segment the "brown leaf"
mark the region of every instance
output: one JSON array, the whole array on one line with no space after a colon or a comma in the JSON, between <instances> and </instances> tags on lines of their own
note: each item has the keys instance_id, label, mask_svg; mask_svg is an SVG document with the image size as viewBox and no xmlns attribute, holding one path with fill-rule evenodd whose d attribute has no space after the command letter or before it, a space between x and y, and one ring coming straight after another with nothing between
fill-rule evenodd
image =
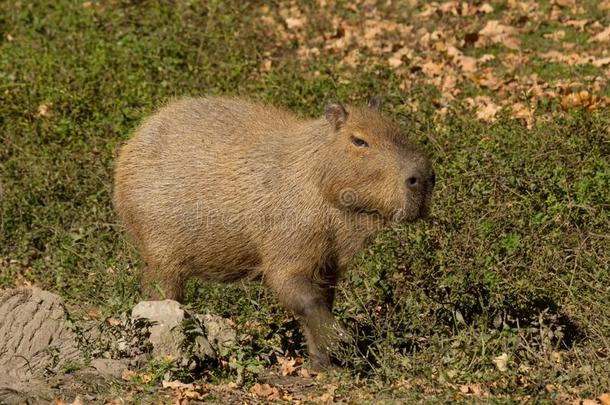
<instances>
[{"instance_id":1,"label":"brown leaf","mask_svg":"<svg viewBox=\"0 0 610 405\"><path fill-rule=\"evenodd\" d=\"M482 5L478 7L478 10L486 14L491 13L495 10L494 9L489 3L483 3Z\"/></svg>"},{"instance_id":2,"label":"brown leaf","mask_svg":"<svg viewBox=\"0 0 610 405\"><path fill-rule=\"evenodd\" d=\"M305 19L303 18L287 17L285 20L286 24L289 29L297 29L303 27L305 24Z\"/></svg>"},{"instance_id":3,"label":"brown leaf","mask_svg":"<svg viewBox=\"0 0 610 405\"><path fill-rule=\"evenodd\" d=\"M264 60L261 66L261 70L265 71L267 72L271 70L272 66L272 61L268 59L266 60Z\"/></svg>"},{"instance_id":4,"label":"brown leaf","mask_svg":"<svg viewBox=\"0 0 610 405\"><path fill-rule=\"evenodd\" d=\"M584 31L585 26L588 22L588 20L584 19L586 20L570 20L566 21L565 25L570 26L576 28L580 31Z\"/></svg>"},{"instance_id":5,"label":"brown leaf","mask_svg":"<svg viewBox=\"0 0 610 405\"><path fill-rule=\"evenodd\" d=\"M195 387L194 384L186 384L181 382L177 380L173 381L164 381L162 382L162 386L163 388L167 388L175 390L194 390Z\"/></svg>"},{"instance_id":6,"label":"brown leaf","mask_svg":"<svg viewBox=\"0 0 610 405\"><path fill-rule=\"evenodd\" d=\"M542 36L545 38L551 39L557 41L562 40L565 36L566 35L565 31L561 30L559 30L551 33L545 34Z\"/></svg>"},{"instance_id":7,"label":"brown leaf","mask_svg":"<svg viewBox=\"0 0 610 405\"><path fill-rule=\"evenodd\" d=\"M136 372L128 369L124 369L121 376L123 380L127 381L131 381L137 374Z\"/></svg>"},{"instance_id":8,"label":"brown leaf","mask_svg":"<svg viewBox=\"0 0 610 405\"><path fill-rule=\"evenodd\" d=\"M574 0L553 0L551 4L555 4L563 8L566 8L575 7L576 3L576 1Z\"/></svg>"},{"instance_id":9,"label":"brown leaf","mask_svg":"<svg viewBox=\"0 0 610 405\"><path fill-rule=\"evenodd\" d=\"M509 357L507 353L502 353L502 354L494 358L493 361L499 371L504 372L507 370L507 365L508 357Z\"/></svg>"},{"instance_id":10,"label":"brown leaf","mask_svg":"<svg viewBox=\"0 0 610 405\"><path fill-rule=\"evenodd\" d=\"M485 96L477 96L474 101L474 104L477 108L476 117L483 121L490 122L494 122L496 119L496 115L501 109L501 107L495 104L489 97Z\"/></svg>"},{"instance_id":11,"label":"brown leaf","mask_svg":"<svg viewBox=\"0 0 610 405\"><path fill-rule=\"evenodd\" d=\"M69 405L84 405L84 403L80 395L77 395L73 402Z\"/></svg>"},{"instance_id":12,"label":"brown leaf","mask_svg":"<svg viewBox=\"0 0 610 405\"><path fill-rule=\"evenodd\" d=\"M106 319L106 322L112 326L117 326L121 324L121 322L120 320L115 318L110 317Z\"/></svg>"},{"instance_id":13,"label":"brown leaf","mask_svg":"<svg viewBox=\"0 0 610 405\"><path fill-rule=\"evenodd\" d=\"M388 60L388 65L389 63L390 67L395 68L399 67L403 62L403 57L407 57L408 58L412 56L412 52L409 48L405 47L399 49L395 52L392 55Z\"/></svg>"},{"instance_id":14,"label":"brown leaf","mask_svg":"<svg viewBox=\"0 0 610 405\"><path fill-rule=\"evenodd\" d=\"M527 128L530 129L533 127L534 121L534 115L532 110L526 104L522 103L514 103L511 108L511 117L525 121Z\"/></svg>"},{"instance_id":15,"label":"brown leaf","mask_svg":"<svg viewBox=\"0 0 610 405\"><path fill-rule=\"evenodd\" d=\"M285 376L294 375L299 367L303 362L303 358L289 358L279 357L278 360L280 367L282 375Z\"/></svg>"},{"instance_id":16,"label":"brown leaf","mask_svg":"<svg viewBox=\"0 0 610 405\"><path fill-rule=\"evenodd\" d=\"M423 72L428 76L440 76L443 72L443 65L441 64L430 61L427 62L421 65L422 69Z\"/></svg>"},{"instance_id":17,"label":"brown leaf","mask_svg":"<svg viewBox=\"0 0 610 405\"><path fill-rule=\"evenodd\" d=\"M602 67L610 64L610 57L608 57L604 58L596 59L591 62L592 64L593 65L597 67Z\"/></svg>"},{"instance_id":18,"label":"brown leaf","mask_svg":"<svg viewBox=\"0 0 610 405\"><path fill-rule=\"evenodd\" d=\"M610 26L605 29L591 38L588 42L595 42L593 41L602 42L606 42L610 41Z\"/></svg>"},{"instance_id":19,"label":"brown leaf","mask_svg":"<svg viewBox=\"0 0 610 405\"><path fill-rule=\"evenodd\" d=\"M276 387L272 386L269 384L264 384L256 383L250 388L250 393L254 395L272 400L277 400L281 399L281 394L280 390Z\"/></svg>"},{"instance_id":20,"label":"brown leaf","mask_svg":"<svg viewBox=\"0 0 610 405\"><path fill-rule=\"evenodd\" d=\"M589 105L590 97L589 93L583 90L583 91L571 93L563 97L561 101L561 104L564 109L568 109L577 107L581 107Z\"/></svg>"},{"instance_id":21,"label":"brown leaf","mask_svg":"<svg viewBox=\"0 0 610 405\"><path fill-rule=\"evenodd\" d=\"M329 393L325 393L320 396L316 398L315 397L315 402L324 403L331 403L335 400L334 399L333 395Z\"/></svg>"},{"instance_id":22,"label":"brown leaf","mask_svg":"<svg viewBox=\"0 0 610 405\"><path fill-rule=\"evenodd\" d=\"M475 58L462 55L456 59L458 65L464 73L472 73L476 71L477 69L477 61Z\"/></svg>"},{"instance_id":23,"label":"brown leaf","mask_svg":"<svg viewBox=\"0 0 610 405\"><path fill-rule=\"evenodd\" d=\"M492 90L498 90L503 86L504 82L503 80L495 76L491 68L488 68L477 74L470 77L473 81L483 87L488 88Z\"/></svg>"},{"instance_id":24,"label":"brown leaf","mask_svg":"<svg viewBox=\"0 0 610 405\"><path fill-rule=\"evenodd\" d=\"M481 385L482 384L463 384L459 386L460 393L469 394L473 395L478 396L484 395L485 393Z\"/></svg>"},{"instance_id":25,"label":"brown leaf","mask_svg":"<svg viewBox=\"0 0 610 405\"><path fill-rule=\"evenodd\" d=\"M101 310L97 307L91 307L87 312L87 313L91 318L96 319L100 318L102 314Z\"/></svg>"},{"instance_id":26,"label":"brown leaf","mask_svg":"<svg viewBox=\"0 0 610 405\"><path fill-rule=\"evenodd\" d=\"M41 117L45 118L50 116L51 115L51 111L52 103L48 102L50 103L44 103L38 106L38 116Z\"/></svg>"},{"instance_id":27,"label":"brown leaf","mask_svg":"<svg viewBox=\"0 0 610 405\"><path fill-rule=\"evenodd\" d=\"M554 384L546 384L545 386L545 390L550 393L557 391L557 386Z\"/></svg>"},{"instance_id":28,"label":"brown leaf","mask_svg":"<svg viewBox=\"0 0 610 405\"><path fill-rule=\"evenodd\" d=\"M597 398L602 405L610 405L610 393L603 393Z\"/></svg>"},{"instance_id":29,"label":"brown leaf","mask_svg":"<svg viewBox=\"0 0 610 405\"><path fill-rule=\"evenodd\" d=\"M497 20L490 20L480 32L479 30L479 35L486 38L493 43L500 43L509 48L510 49L519 49L519 41L511 36L517 31L512 27L502 24Z\"/></svg>"}]
</instances>

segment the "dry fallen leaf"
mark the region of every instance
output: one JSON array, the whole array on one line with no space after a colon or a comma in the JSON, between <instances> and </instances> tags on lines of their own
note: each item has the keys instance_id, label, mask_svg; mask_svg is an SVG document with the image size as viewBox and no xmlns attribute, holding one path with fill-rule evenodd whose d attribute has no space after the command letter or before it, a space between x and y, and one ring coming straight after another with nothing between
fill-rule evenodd
<instances>
[{"instance_id":1,"label":"dry fallen leaf","mask_svg":"<svg viewBox=\"0 0 610 405\"><path fill-rule=\"evenodd\" d=\"M581 399L579 402L580 405L599 405L597 401L596 400L588 399Z\"/></svg>"},{"instance_id":2,"label":"dry fallen leaf","mask_svg":"<svg viewBox=\"0 0 610 405\"><path fill-rule=\"evenodd\" d=\"M499 371L504 372L507 370L507 362L509 357L507 353L502 353L502 354L494 358L493 361Z\"/></svg>"},{"instance_id":3,"label":"dry fallen leaf","mask_svg":"<svg viewBox=\"0 0 610 405\"><path fill-rule=\"evenodd\" d=\"M591 62L592 64L593 65L597 67L602 67L608 65L610 65L610 57L608 57L604 58L596 59Z\"/></svg>"},{"instance_id":4,"label":"dry fallen leaf","mask_svg":"<svg viewBox=\"0 0 610 405\"><path fill-rule=\"evenodd\" d=\"M494 10L494 8L488 3L483 3L478 9L482 12L488 14L488 13L492 13Z\"/></svg>"},{"instance_id":5,"label":"dry fallen leaf","mask_svg":"<svg viewBox=\"0 0 610 405\"><path fill-rule=\"evenodd\" d=\"M595 42L593 41L602 42L606 42L610 41L610 26L605 29L591 38L588 42Z\"/></svg>"},{"instance_id":6,"label":"dry fallen leaf","mask_svg":"<svg viewBox=\"0 0 610 405\"><path fill-rule=\"evenodd\" d=\"M610 393L603 393L597 398L602 405L610 405Z\"/></svg>"},{"instance_id":7,"label":"dry fallen leaf","mask_svg":"<svg viewBox=\"0 0 610 405\"><path fill-rule=\"evenodd\" d=\"M271 70L272 66L272 61L268 59L266 60L264 60L261 66L261 68L263 71L267 71L267 72Z\"/></svg>"},{"instance_id":8,"label":"dry fallen leaf","mask_svg":"<svg viewBox=\"0 0 610 405\"><path fill-rule=\"evenodd\" d=\"M97 307L91 307L87 312L88 316L94 319L96 319L100 318L102 314L101 310Z\"/></svg>"},{"instance_id":9,"label":"dry fallen leaf","mask_svg":"<svg viewBox=\"0 0 610 405\"><path fill-rule=\"evenodd\" d=\"M106 322L112 326L117 326L121 324L121 322L120 320L115 318L110 317L106 319Z\"/></svg>"},{"instance_id":10,"label":"dry fallen leaf","mask_svg":"<svg viewBox=\"0 0 610 405\"><path fill-rule=\"evenodd\" d=\"M69 405L84 405L84 403L80 395L77 395L73 402Z\"/></svg>"},{"instance_id":11,"label":"dry fallen leaf","mask_svg":"<svg viewBox=\"0 0 610 405\"><path fill-rule=\"evenodd\" d=\"M388 60L388 65L389 63L390 67L395 68L399 67L403 62L403 57L407 57L407 58L411 57L412 53L412 52L409 48L405 47L403 47L394 52Z\"/></svg>"},{"instance_id":12,"label":"dry fallen leaf","mask_svg":"<svg viewBox=\"0 0 610 405\"><path fill-rule=\"evenodd\" d=\"M329 393L325 393L320 396L316 398L315 397L315 402L322 403L332 403L334 400L334 396Z\"/></svg>"},{"instance_id":13,"label":"dry fallen leaf","mask_svg":"<svg viewBox=\"0 0 610 405\"><path fill-rule=\"evenodd\" d=\"M484 394L484 390L482 388L481 384L463 384L459 386L459 388L460 392L464 394L469 394L473 395L480 396Z\"/></svg>"},{"instance_id":14,"label":"dry fallen leaf","mask_svg":"<svg viewBox=\"0 0 610 405\"><path fill-rule=\"evenodd\" d=\"M496 119L496 115L501 109L501 107L495 104L489 97L485 96L477 96L474 101L474 103L477 109L476 115L477 119L488 122L494 122Z\"/></svg>"},{"instance_id":15,"label":"dry fallen leaf","mask_svg":"<svg viewBox=\"0 0 610 405\"><path fill-rule=\"evenodd\" d=\"M587 20L569 20L565 22L565 25L568 26L576 28L580 31L583 32L586 25L589 21Z\"/></svg>"},{"instance_id":16,"label":"dry fallen leaf","mask_svg":"<svg viewBox=\"0 0 610 405\"><path fill-rule=\"evenodd\" d=\"M443 72L443 68L442 64L440 64L430 61L427 62L421 65L422 71L428 76L440 76Z\"/></svg>"},{"instance_id":17,"label":"dry fallen leaf","mask_svg":"<svg viewBox=\"0 0 610 405\"><path fill-rule=\"evenodd\" d=\"M297 370L298 370L299 366L303 364L303 359L299 357L295 358L290 358L278 357L278 361L280 365L281 372L283 376L287 376L296 374Z\"/></svg>"},{"instance_id":18,"label":"dry fallen leaf","mask_svg":"<svg viewBox=\"0 0 610 405\"><path fill-rule=\"evenodd\" d=\"M264 384L256 383L251 387L250 392L251 394L271 400L277 400L281 399L281 394L280 390L276 387L272 386L269 384Z\"/></svg>"},{"instance_id":19,"label":"dry fallen leaf","mask_svg":"<svg viewBox=\"0 0 610 405\"><path fill-rule=\"evenodd\" d=\"M564 8L574 7L576 4L576 0L553 0L552 3Z\"/></svg>"},{"instance_id":20,"label":"dry fallen leaf","mask_svg":"<svg viewBox=\"0 0 610 405\"><path fill-rule=\"evenodd\" d=\"M561 30L557 30L559 31L554 31L554 32L543 35L543 37L557 41L562 40L565 36L566 35L565 31Z\"/></svg>"},{"instance_id":21,"label":"dry fallen leaf","mask_svg":"<svg viewBox=\"0 0 610 405\"><path fill-rule=\"evenodd\" d=\"M162 382L162 386L163 388L167 388L175 390L191 390L195 389L194 384L187 384L176 380L174 381L164 381Z\"/></svg>"},{"instance_id":22,"label":"dry fallen leaf","mask_svg":"<svg viewBox=\"0 0 610 405\"><path fill-rule=\"evenodd\" d=\"M121 376L123 380L128 381L130 381L137 373L133 371L128 369L124 369Z\"/></svg>"},{"instance_id":23,"label":"dry fallen leaf","mask_svg":"<svg viewBox=\"0 0 610 405\"><path fill-rule=\"evenodd\" d=\"M512 105L511 110L511 117L522 120L526 123L527 128L530 129L533 127L534 119L534 115L532 109L530 109L528 105L519 102Z\"/></svg>"},{"instance_id":24,"label":"dry fallen leaf","mask_svg":"<svg viewBox=\"0 0 610 405\"><path fill-rule=\"evenodd\" d=\"M485 26L479 33L480 36L486 38L493 43L499 43L505 46L510 49L519 49L519 41L515 38L511 36L517 31L512 27L502 24L497 20L489 20ZM481 44L484 46L485 44Z\"/></svg>"},{"instance_id":25,"label":"dry fallen leaf","mask_svg":"<svg viewBox=\"0 0 610 405\"><path fill-rule=\"evenodd\" d=\"M563 97L561 101L561 106L565 109L580 107L588 107L593 105L597 100L596 98L592 98L588 91L582 90L583 91L570 93Z\"/></svg>"},{"instance_id":26,"label":"dry fallen leaf","mask_svg":"<svg viewBox=\"0 0 610 405\"><path fill-rule=\"evenodd\" d=\"M44 103L38 106L38 116L41 117L48 117L51 115L51 111L52 103L48 102L50 103Z\"/></svg>"},{"instance_id":27,"label":"dry fallen leaf","mask_svg":"<svg viewBox=\"0 0 610 405\"><path fill-rule=\"evenodd\" d=\"M553 384L546 384L545 386L545 390L550 393L558 391L557 390L557 385Z\"/></svg>"},{"instance_id":28,"label":"dry fallen leaf","mask_svg":"<svg viewBox=\"0 0 610 405\"><path fill-rule=\"evenodd\" d=\"M476 71L477 69L477 59L476 59L472 57L464 56L463 55L456 58L456 60L458 65L464 73L472 73Z\"/></svg>"}]
</instances>

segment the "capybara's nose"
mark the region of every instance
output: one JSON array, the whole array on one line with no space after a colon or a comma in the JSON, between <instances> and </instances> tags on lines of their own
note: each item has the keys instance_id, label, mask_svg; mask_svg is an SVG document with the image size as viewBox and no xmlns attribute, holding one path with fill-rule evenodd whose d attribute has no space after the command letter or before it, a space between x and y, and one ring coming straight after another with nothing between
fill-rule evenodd
<instances>
[{"instance_id":1,"label":"capybara's nose","mask_svg":"<svg viewBox=\"0 0 610 405\"><path fill-rule=\"evenodd\" d=\"M425 188L426 189L431 191L435 187L436 177L433 170L432 173L426 176L421 173L411 173L407 178L405 182L408 189L410 190L417 191Z\"/></svg>"},{"instance_id":2,"label":"capybara's nose","mask_svg":"<svg viewBox=\"0 0 610 405\"><path fill-rule=\"evenodd\" d=\"M406 185L408 189L413 190L418 190L422 188L423 186L422 176L419 174L412 174L406 178Z\"/></svg>"}]
</instances>

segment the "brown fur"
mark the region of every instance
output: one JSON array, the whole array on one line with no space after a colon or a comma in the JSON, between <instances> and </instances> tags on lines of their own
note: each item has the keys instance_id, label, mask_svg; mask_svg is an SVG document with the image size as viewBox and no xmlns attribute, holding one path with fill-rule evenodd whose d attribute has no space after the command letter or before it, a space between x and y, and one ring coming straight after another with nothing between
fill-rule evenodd
<instances>
[{"instance_id":1,"label":"brown fur","mask_svg":"<svg viewBox=\"0 0 610 405\"><path fill-rule=\"evenodd\" d=\"M329 104L324 118L308 120L266 105L228 98L189 98L170 103L144 122L122 149L116 165L115 202L120 216L147 265L143 275L143 285L148 289L157 282L167 297L181 300L184 282L192 276L210 280L230 281L261 276L283 304L302 320L312 361L322 367L329 365L329 349L342 334L331 313L335 285L341 273L371 233L393 220L414 220L427 212L434 183L432 167L428 159L411 144L396 126L379 112L377 99L365 108L345 108L339 104ZM368 147L354 145L353 136L366 140ZM417 177L418 185L409 187L406 179Z\"/></svg>"}]
</instances>

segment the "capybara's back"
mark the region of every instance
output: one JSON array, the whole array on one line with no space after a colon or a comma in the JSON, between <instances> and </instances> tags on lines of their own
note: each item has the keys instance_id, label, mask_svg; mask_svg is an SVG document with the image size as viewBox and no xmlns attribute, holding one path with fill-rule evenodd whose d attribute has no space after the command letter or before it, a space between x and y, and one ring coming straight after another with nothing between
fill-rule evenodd
<instances>
[{"instance_id":1,"label":"capybara's back","mask_svg":"<svg viewBox=\"0 0 610 405\"><path fill-rule=\"evenodd\" d=\"M413 220L426 214L434 183L434 175L428 159L409 142L396 125L382 115L376 101L364 108L346 108L339 104L329 104L322 119L307 120L270 106L228 98L191 98L172 102L145 121L121 150L116 166L115 185L115 203L123 223L146 263L142 279L147 292L156 295L154 285L168 298L180 299L185 281L192 276L213 280L227 281L260 276L284 304L303 320L311 357L317 365L326 366L329 361L327 349L337 330L330 311L338 276L369 235L391 220Z\"/></svg>"},{"instance_id":2,"label":"capybara's back","mask_svg":"<svg viewBox=\"0 0 610 405\"><path fill-rule=\"evenodd\" d=\"M167 297L180 298L182 284L189 276L193 275L222 280L236 279L256 271L260 263L253 236L245 233L257 231L245 229L248 223L236 224L242 219L255 217L266 197L264 186L265 179L281 174L268 172L275 159L266 149L264 135L296 121L293 116L277 111L264 110L258 105L229 99L184 99L168 105L142 124L133 137L122 149L116 166L115 195L117 209L135 243L147 264L145 285L157 280Z\"/></svg>"}]
</instances>

